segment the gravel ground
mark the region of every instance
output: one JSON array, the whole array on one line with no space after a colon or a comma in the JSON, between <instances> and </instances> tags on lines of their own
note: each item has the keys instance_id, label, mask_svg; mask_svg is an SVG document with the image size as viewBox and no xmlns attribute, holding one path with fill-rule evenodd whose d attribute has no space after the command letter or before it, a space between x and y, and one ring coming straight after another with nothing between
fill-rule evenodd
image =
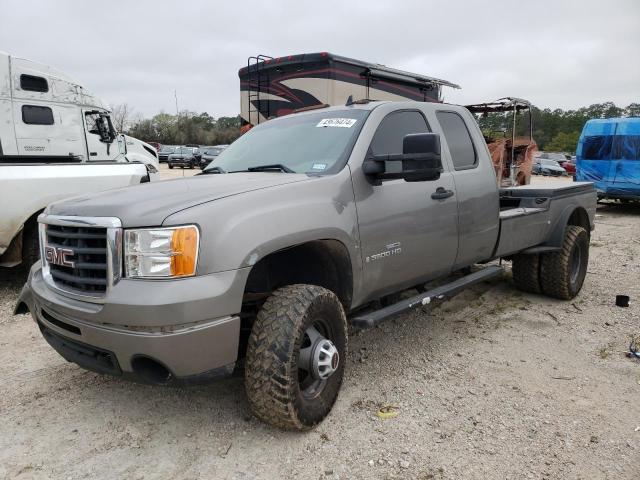
<instances>
[{"instance_id":1,"label":"gravel ground","mask_svg":"<svg viewBox=\"0 0 640 480\"><path fill-rule=\"evenodd\" d=\"M597 227L592 237L591 260L583 291L572 303L517 292L507 278L475 287L427 311L414 311L368 331L352 331L344 386L333 412L316 430L306 433L284 433L262 424L250 416L241 378L233 378L210 386L184 389L143 386L87 372L63 360L43 341L29 315L10 315L20 289L9 270L0 271L0 478L112 478L116 479L275 478L386 478L419 479L476 478L632 479L640 475L640 362L626 357L630 336L640 333L640 208L610 204L598 206ZM380 420L375 413L386 404L397 407L397 417ZM619 292L632 296L631 308L617 308L613 302Z\"/></svg>"}]
</instances>

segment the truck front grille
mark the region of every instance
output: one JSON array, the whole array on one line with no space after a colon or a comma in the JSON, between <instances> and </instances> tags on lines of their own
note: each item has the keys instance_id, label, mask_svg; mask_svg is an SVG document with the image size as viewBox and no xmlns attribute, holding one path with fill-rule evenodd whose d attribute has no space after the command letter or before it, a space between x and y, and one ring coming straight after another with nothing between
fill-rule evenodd
<instances>
[{"instance_id":1,"label":"truck front grille","mask_svg":"<svg viewBox=\"0 0 640 480\"><path fill-rule=\"evenodd\" d=\"M100 303L108 290L119 281L121 274L122 229L120 219L108 217L79 217L42 214L39 218L42 266L42 274L45 281L50 287L56 289L69 296Z\"/></svg>"},{"instance_id":2,"label":"truck front grille","mask_svg":"<svg viewBox=\"0 0 640 480\"><path fill-rule=\"evenodd\" d=\"M46 246L64 254L64 264L54 263L48 258L51 277L55 283L66 288L92 294L105 293L108 281L107 274L107 228L89 228L52 225L48 225L46 229Z\"/></svg>"}]
</instances>

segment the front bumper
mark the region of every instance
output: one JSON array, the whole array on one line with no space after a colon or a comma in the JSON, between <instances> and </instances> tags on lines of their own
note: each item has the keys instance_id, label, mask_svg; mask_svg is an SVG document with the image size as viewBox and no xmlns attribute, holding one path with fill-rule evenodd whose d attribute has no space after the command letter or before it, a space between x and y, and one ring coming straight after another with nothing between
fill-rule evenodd
<instances>
[{"instance_id":1,"label":"front bumper","mask_svg":"<svg viewBox=\"0 0 640 480\"><path fill-rule=\"evenodd\" d=\"M166 162L170 165L179 166L184 166L197 165L200 163L196 160L191 158L181 159L175 159L171 158Z\"/></svg>"},{"instance_id":2,"label":"front bumper","mask_svg":"<svg viewBox=\"0 0 640 480\"><path fill-rule=\"evenodd\" d=\"M237 360L240 331L240 319L237 314L240 310L248 269L243 269L170 281L143 281L128 279L120 280L98 304L68 297L45 283L39 262L33 268L19 298L17 312L27 307L44 337L63 357L87 369L149 383L195 383L231 374ZM157 375L163 368L167 375Z\"/></svg>"}]
</instances>

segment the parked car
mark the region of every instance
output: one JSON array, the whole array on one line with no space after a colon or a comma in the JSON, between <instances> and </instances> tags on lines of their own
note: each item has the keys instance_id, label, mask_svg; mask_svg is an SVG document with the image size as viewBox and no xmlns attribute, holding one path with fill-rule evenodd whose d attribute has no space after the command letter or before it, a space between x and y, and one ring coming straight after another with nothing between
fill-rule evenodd
<instances>
[{"instance_id":1,"label":"parked car","mask_svg":"<svg viewBox=\"0 0 640 480\"><path fill-rule=\"evenodd\" d=\"M195 164L199 164L201 157L203 148L205 148L203 146L194 144L187 144L183 146L189 147L195 149L194 153L195 159L196 157L197 163Z\"/></svg>"},{"instance_id":2,"label":"parked car","mask_svg":"<svg viewBox=\"0 0 640 480\"><path fill-rule=\"evenodd\" d=\"M487 261L510 258L514 283L520 289L567 300L579 293L587 272L590 236L596 208L596 193L591 183L497 187L494 165L473 115L464 107L440 103L369 101L282 116L257 125L226 149L200 176L85 196L50 205L39 219L45 260L33 268L16 306L16 314L30 311L44 339L67 360L97 372L162 385L213 380L243 368L248 405L259 419L289 430L308 430L323 420L337 400L348 358L348 326L370 328L393 316L456 294L463 288L504 274L502 266ZM104 256L86 255L85 237L99 244ZM428 288L425 283L467 270L466 274ZM417 286L409 299L396 295Z\"/></svg>"},{"instance_id":3,"label":"parked car","mask_svg":"<svg viewBox=\"0 0 640 480\"><path fill-rule=\"evenodd\" d=\"M544 159L554 160L558 162L559 162L572 159L571 158L571 156L567 154L563 153L551 152L539 152L537 156L538 157Z\"/></svg>"},{"instance_id":4,"label":"parked car","mask_svg":"<svg viewBox=\"0 0 640 480\"><path fill-rule=\"evenodd\" d=\"M228 145L218 145L220 146L205 147L202 153L200 161L200 168L203 170L225 149Z\"/></svg>"},{"instance_id":5,"label":"parked car","mask_svg":"<svg viewBox=\"0 0 640 480\"><path fill-rule=\"evenodd\" d=\"M193 170L199 163L198 156L199 152L198 148L194 147L189 147L183 146L181 147L177 147L173 153L169 155L167 160L169 169L172 169L176 166L183 168L187 167Z\"/></svg>"},{"instance_id":6,"label":"parked car","mask_svg":"<svg viewBox=\"0 0 640 480\"><path fill-rule=\"evenodd\" d=\"M153 147L156 151L157 153L161 148L161 144L157 142L146 142Z\"/></svg>"},{"instance_id":7,"label":"parked car","mask_svg":"<svg viewBox=\"0 0 640 480\"><path fill-rule=\"evenodd\" d=\"M576 181L588 181L594 183L599 198L617 199L622 202L635 201L640 201L640 117L626 118L594 119L586 122L577 146Z\"/></svg>"},{"instance_id":8,"label":"parked car","mask_svg":"<svg viewBox=\"0 0 640 480\"><path fill-rule=\"evenodd\" d=\"M556 160L552 160L539 157L536 158L532 168L532 173L535 174L547 176L566 176L567 172Z\"/></svg>"},{"instance_id":9,"label":"parked car","mask_svg":"<svg viewBox=\"0 0 640 480\"><path fill-rule=\"evenodd\" d=\"M158 153L159 161L160 163L168 161L168 157L175 152L178 147L179 146L171 145L162 145L161 148Z\"/></svg>"},{"instance_id":10,"label":"parked car","mask_svg":"<svg viewBox=\"0 0 640 480\"><path fill-rule=\"evenodd\" d=\"M567 173L567 174L572 176L576 174L576 169L575 160L567 159L565 159L558 162L562 168L564 168Z\"/></svg>"}]
</instances>

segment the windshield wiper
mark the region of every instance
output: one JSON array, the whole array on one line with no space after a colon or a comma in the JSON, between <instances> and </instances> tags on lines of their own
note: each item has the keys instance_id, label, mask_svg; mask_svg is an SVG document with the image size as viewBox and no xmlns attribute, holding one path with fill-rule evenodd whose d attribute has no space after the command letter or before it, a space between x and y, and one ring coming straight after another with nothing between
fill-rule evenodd
<instances>
[{"instance_id":1,"label":"windshield wiper","mask_svg":"<svg viewBox=\"0 0 640 480\"><path fill-rule=\"evenodd\" d=\"M222 168L215 166L213 167L207 168L201 172L195 175L214 174L219 174L226 173Z\"/></svg>"},{"instance_id":2,"label":"windshield wiper","mask_svg":"<svg viewBox=\"0 0 640 480\"><path fill-rule=\"evenodd\" d=\"M295 173L295 171L286 166L282 164L270 164L266 165L262 165L250 167L249 166L246 171L253 172L276 170L287 173Z\"/></svg>"}]
</instances>

